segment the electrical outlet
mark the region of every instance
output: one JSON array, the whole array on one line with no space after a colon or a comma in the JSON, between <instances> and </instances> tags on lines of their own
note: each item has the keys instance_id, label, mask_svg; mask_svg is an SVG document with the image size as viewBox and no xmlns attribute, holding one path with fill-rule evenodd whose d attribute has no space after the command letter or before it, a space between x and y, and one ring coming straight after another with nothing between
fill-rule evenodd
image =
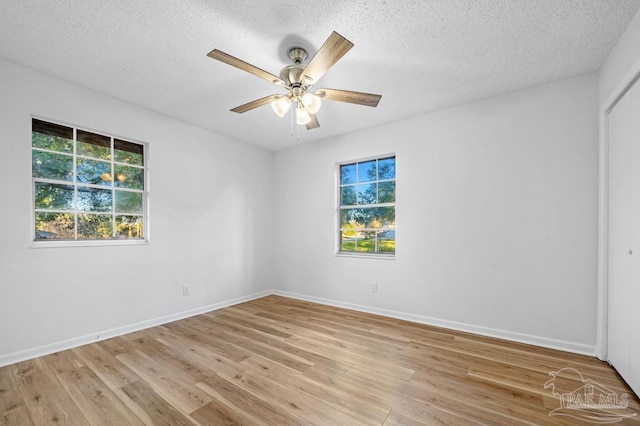
<instances>
[{"instance_id":1,"label":"electrical outlet","mask_svg":"<svg viewBox=\"0 0 640 426\"><path fill-rule=\"evenodd\" d=\"M378 283L376 282L375 281L372 285L372 291L373 293L377 293L378 291Z\"/></svg>"},{"instance_id":2,"label":"electrical outlet","mask_svg":"<svg viewBox=\"0 0 640 426\"><path fill-rule=\"evenodd\" d=\"M183 296L187 296L191 294L191 290L189 286L185 285L184 284L182 288L183 290Z\"/></svg>"}]
</instances>

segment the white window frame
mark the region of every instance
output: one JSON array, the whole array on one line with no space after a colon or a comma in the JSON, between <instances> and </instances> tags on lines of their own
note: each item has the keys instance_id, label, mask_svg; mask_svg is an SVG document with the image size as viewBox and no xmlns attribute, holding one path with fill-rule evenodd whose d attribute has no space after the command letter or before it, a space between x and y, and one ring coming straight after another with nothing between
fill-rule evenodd
<instances>
[{"instance_id":1,"label":"white window frame","mask_svg":"<svg viewBox=\"0 0 640 426\"><path fill-rule=\"evenodd\" d=\"M32 114L29 121L29 144L30 148L29 165L31 180L31 215L30 228L31 248L79 247L94 246L117 246L148 245L150 241L149 198L149 144L127 137L116 135L111 132L106 132ZM139 168L143 169L143 190L132 190L125 188L118 188L119 191L129 191L142 193L142 211L141 215L143 224L143 238L137 239L122 239L114 237L110 239L77 239L77 215L87 212L78 209L76 205L74 210L63 211L59 210L47 210L37 209L35 203L35 194L36 182L51 183L76 187L81 186L99 189L114 188L103 186L83 183L79 185L76 179L76 166L78 158L96 160L95 158L82 156L76 153L77 134L79 130L96 134L110 138L112 155L110 161L113 176L113 166L120 165ZM33 119L73 129L73 152L69 155L73 156L73 181L62 181L33 177L32 159L34 150L59 154L61 152L32 147ZM46 212L70 213L74 215L76 239L36 239L36 212ZM114 143L116 139L142 146L144 162L142 167L124 163L116 162L113 155ZM118 215L115 211L115 197L113 197L113 206L111 212L103 212L114 217ZM124 214L128 216L133 214Z\"/></svg>"},{"instance_id":2,"label":"white window frame","mask_svg":"<svg viewBox=\"0 0 640 426\"><path fill-rule=\"evenodd\" d=\"M341 257L355 257L394 260L396 256L396 251L392 252L359 252L341 251L342 247L341 234L343 229L341 227L341 212L344 208L341 204L341 190L342 186L341 167L345 165L363 163L374 160L382 160L390 158L394 158L397 167L397 157L396 153L389 153L387 154L378 155L352 160L344 161L336 164L335 182L336 194L336 239L336 256ZM394 207L394 215L396 211L397 196L396 192L394 203L383 203L364 205L358 205L357 208L382 207ZM391 181L396 182L396 191L397 189L397 169L394 179L384 180L378 180L376 177L376 183L380 182ZM374 231L378 228L362 228L357 231ZM351 206L344 206L347 208L354 208ZM394 231L398 228L396 224Z\"/></svg>"}]
</instances>

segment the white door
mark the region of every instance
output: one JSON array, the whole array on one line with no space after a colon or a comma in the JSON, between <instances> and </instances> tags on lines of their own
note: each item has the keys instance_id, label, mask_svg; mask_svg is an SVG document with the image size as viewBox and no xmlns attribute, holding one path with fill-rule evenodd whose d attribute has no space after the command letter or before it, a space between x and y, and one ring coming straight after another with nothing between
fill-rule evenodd
<instances>
[{"instance_id":1,"label":"white door","mask_svg":"<svg viewBox=\"0 0 640 426\"><path fill-rule=\"evenodd\" d=\"M627 321L627 328L629 343L629 369L623 377L632 388L636 394L640 396L640 83L636 83L626 95L630 95L631 110L630 114L631 128L630 133L632 180L632 207L631 211L632 233L632 246L634 251L631 257L631 277L626 283L626 301L628 314Z\"/></svg>"},{"instance_id":2,"label":"white door","mask_svg":"<svg viewBox=\"0 0 640 426\"><path fill-rule=\"evenodd\" d=\"M633 389L640 395L640 85L635 85L622 97L609 114L609 234L608 257L609 265L608 288L608 360Z\"/></svg>"}]
</instances>

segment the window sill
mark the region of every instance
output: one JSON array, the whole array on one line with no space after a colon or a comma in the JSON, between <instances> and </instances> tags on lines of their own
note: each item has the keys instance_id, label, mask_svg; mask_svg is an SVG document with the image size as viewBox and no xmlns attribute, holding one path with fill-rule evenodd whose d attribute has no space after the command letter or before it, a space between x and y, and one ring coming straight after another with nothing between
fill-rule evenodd
<instances>
[{"instance_id":1,"label":"window sill","mask_svg":"<svg viewBox=\"0 0 640 426\"><path fill-rule=\"evenodd\" d=\"M148 245L149 241L145 239L141 240L90 240L78 241L62 240L58 241L54 240L42 241L37 240L32 242L30 247L38 249L43 248L54 248L77 247L107 246L131 246Z\"/></svg>"},{"instance_id":2,"label":"window sill","mask_svg":"<svg viewBox=\"0 0 640 426\"><path fill-rule=\"evenodd\" d=\"M395 254L365 253L338 252L337 252L335 257L353 258L376 259L391 260L395 260Z\"/></svg>"}]
</instances>

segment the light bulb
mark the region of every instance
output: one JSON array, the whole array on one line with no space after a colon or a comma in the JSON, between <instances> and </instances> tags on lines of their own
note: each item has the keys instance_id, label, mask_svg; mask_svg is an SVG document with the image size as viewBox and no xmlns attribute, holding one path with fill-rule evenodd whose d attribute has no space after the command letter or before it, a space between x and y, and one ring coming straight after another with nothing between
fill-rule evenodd
<instances>
[{"instance_id":1,"label":"light bulb","mask_svg":"<svg viewBox=\"0 0 640 426\"><path fill-rule=\"evenodd\" d=\"M283 117L288 110L290 106L290 100L288 96L283 96L271 102L271 105L274 111L279 117Z\"/></svg>"},{"instance_id":2,"label":"light bulb","mask_svg":"<svg viewBox=\"0 0 640 426\"><path fill-rule=\"evenodd\" d=\"M319 111L321 104L321 99L317 96L316 96L311 93L307 92L302 98L302 102L310 114L315 114Z\"/></svg>"},{"instance_id":3,"label":"light bulb","mask_svg":"<svg viewBox=\"0 0 640 426\"><path fill-rule=\"evenodd\" d=\"M301 99L304 106L307 107L313 102L313 96L310 92L306 92L302 97Z\"/></svg>"},{"instance_id":4,"label":"light bulb","mask_svg":"<svg viewBox=\"0 0 640 426\"><path fill-rule=\"evenodd\" d=\"M311 120L311 117L308 112L304 107L300 106L296 109L296 121L298 125L304 125L308 124Z\"/></svg>"}]
</instances>

